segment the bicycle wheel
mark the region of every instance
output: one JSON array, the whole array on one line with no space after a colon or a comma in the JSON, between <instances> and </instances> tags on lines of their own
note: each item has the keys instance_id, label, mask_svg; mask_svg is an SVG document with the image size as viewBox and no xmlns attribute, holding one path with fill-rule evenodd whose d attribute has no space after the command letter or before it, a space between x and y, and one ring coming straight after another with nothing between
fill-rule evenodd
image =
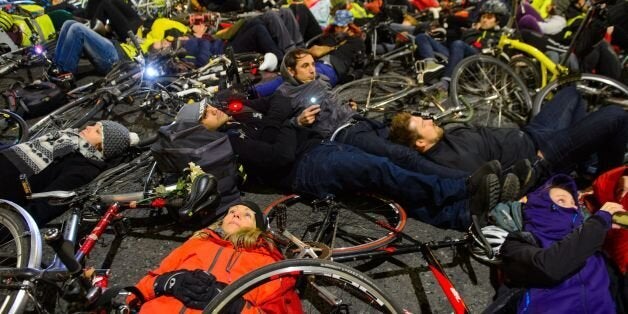
<instances>
[{"instance_id":1,"label":"bicycle wheel","mask_svg":"<svg viewBox=\"0 0 628 314\"><path fill-rule=\"evenodd\" d=\"M475 55L464 59L458 64L452 76L450 86L450 97L454 106L463 106L460 96L467 100L475 108L471 123L479 126L504 127L523 125L527 122L530 113L532 101L526 85L521 79L508 65L493 57L484 55Z\"/></svg>"},{"instance_id":2,"label":"bicycle wheel","mask_svg":"<svg viewBox=\"0 0 628 314\"><path fill-rule=\"evenodd\" d=\"M20 116L15 113L8 110L0 109L0 147L2 147L20 143L24 141L28 138L28 127L25 121Z\"/></svg>"},{"instance_id":3,"label":"bicycle wheel","mask_svg":"<svg viewBox=\"0 0 628 314\"><path fill-rule=\"evenodd\" d=\"M600 107L608 105L617 105L621 106L628 111L628 86L610 78L594 74L578 74L559 79L550 83L539 92L536 96L533 103L532 114L535 115L539 113L543 104L547 103L558 90L568 86L575 86L587 102L589 112L594 111Z\"/></svg>"},{"instance_id":4,"label":"bicycle wheel","mask_svg":"<svg viewBox=\"0 0 628 314\"><path fill-rule=\"evenodd\" d=\"M414 83L410 78L398 75L385 75L377 77L364 78L347 83L340 86L336 87L334 91L341 102L344 103L351 100L357 103L359 108L366 111L374 109L383 109L377 103L390 98L398 97L408 92L414 87ZM368 109L366 106L368 100L369 104Z\"/></svg>"},{"instance_id":5,"label":"bicycle wheel","mask_svg":"<svg viewBox=\"0 0 628 314\"><path fill-rule=\"evenodd\" d=\"M297 280L296 287L304 313L403 313L402 309L381 289L367 276L352 268L335 262L315 259L296 259L280 261L266 266L251 272L230 284L217 296L213 299L202 313L225 313L231 303L247 293L272 281L292 278Z\"/></svg>"},{"instance_id":6,"label":"bicycle wheel","mask_svg":"<svg viewBox=\"0 0 628 314\"><path fill-rule=\"evenodd\" d=\"M41 253L31 242L31 237L37 235L40 230L30 230L29 226L21 216L13 210L10 204L0 200L0 268L23 268L27 267L34 268L38 267L41 260ZM0 278L0 313L9 313L20 312L27 300L26 290L21 289L12 289L7 286L13 284L17 284L14 278Z\"/></svg>"},{"instance_id":7,"label":"bicycle wheel","mask_svg":"<svg viewBox=\"0 0 628 314\"><path fill-rule=\"evenodd\" d=\"M335 198L331 203L323 201L307 199L298 195L289 195L281 198L270 204L265 210L272 228L281 232L286 229L302 240L308 242L320 242L330 246L332 256L338 256L375 250L388 244L396 239L398 233L402 231L405 226L407 217L404 209L396 203L378 197L365 195ZM336 226L327 227L321 226L328 212L329 206L337 206Z\"/></svg>"},{"instance_id":8,"label":"bicycle wheel","mask_svg":"<svg viewBox=\"0 0 628 314\"><path fill-rule=\"evenodd\" d=\"M40 120L29 128L29 139L34 139L52 131L61 130L68 128L76 128L80 127L99 111L103 109L104 105L103 101L97 101L97 97L95 93L79 98L57 109Z\"/></svg>"},{"instance_id":9,"label":"bicycle wheel","mask_svg":"<svg viewBox=\"0 0 628 314\"><path fill-rule=\"evenodd\" d=\"M537 59L532 59L526 56L522 55L516 55L511 58L509 62L510 67L514 70L515 73L521 77L529 91L534 91L541 87L541 75Z\"/></svg>"}]
</instances>

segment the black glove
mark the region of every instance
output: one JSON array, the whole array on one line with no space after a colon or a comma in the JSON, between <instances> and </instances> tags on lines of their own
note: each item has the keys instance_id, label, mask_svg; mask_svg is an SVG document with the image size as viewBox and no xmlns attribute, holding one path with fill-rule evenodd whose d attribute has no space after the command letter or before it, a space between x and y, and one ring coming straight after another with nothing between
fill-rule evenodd
<instances>
[{"instance_id":1,"label":"black glove","mask_svg":"<svg viewBox=\"0 0 628 314\"><path fill-rule=\"evenodd\" d=\"M173 296L183 303L187 307L197 309L203 309L209 302L216 295L221 291L214 286L216 279L213 275L209 274L202 270L198 269L193 271L185 270L169 272L158 276L154 284L154 291L157 296L164 295L169 295Z\"/></svg>"}]
</instances>

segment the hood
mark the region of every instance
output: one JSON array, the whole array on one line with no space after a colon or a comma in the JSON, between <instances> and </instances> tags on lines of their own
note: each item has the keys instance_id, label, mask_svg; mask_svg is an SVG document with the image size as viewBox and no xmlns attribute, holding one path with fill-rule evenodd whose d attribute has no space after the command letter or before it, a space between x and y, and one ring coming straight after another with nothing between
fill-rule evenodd
<instances>
[{"instance_id":1,"label":"hood","mask_svg":"<svg viewBox=\"0 0 628 314\"><path fill-rule=\"evenodd\" d=\"M566 175L560 174L552 177L536 190L528 194L525 208L523 212L524 224L524 230L531 232L537 239L544 249L559 240L560 240L575 228L583 223L584 218L578 209L561 207L553 202L549 195L549 191L552 186L559 185L571 193L575 200L578 200L577 187L574 180Z\"/></svg>"},{"instance_id":2,"label":"hood","mask_svg":"<svg viewBox=\"0 0 628 314\"><path fill-rule=\"evenodd\" d=\"M594 195L595 195L599 205L601 205L607 202L613 202L620 203L625 207L623 208L628 208L628 193L621 199L617 199L617 196L615 194L616 187L620 178L625 175L628 175L628 166L622 166L606 172L598 177L593 184Z\"/></svg>"},{"instance_id":3,"label":"hood","mask_svg":"<svg viewBox=\"0 0 628 314\"><path fill-rule=\"evenodd\" d=\"M281 63L280 68L280 72L282 76L284 79L284 81L289 83L292 85L296 85L294 86L300 85L293 76L289 73L286 65L285 64L285 57L284 57Z\"/></svg>"}]
</instances>

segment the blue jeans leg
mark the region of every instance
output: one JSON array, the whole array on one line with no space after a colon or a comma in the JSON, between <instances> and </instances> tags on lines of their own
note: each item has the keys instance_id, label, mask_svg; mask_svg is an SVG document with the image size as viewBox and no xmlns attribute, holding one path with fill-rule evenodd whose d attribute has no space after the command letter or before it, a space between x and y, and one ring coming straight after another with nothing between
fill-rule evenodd
<instances>
[{"instance_id":1,"label":"blue jeans leg","mask_svg":"<svg viewBox=\"0 0 628 314\"><path fill-rule=\"evenodd\" d=\"M374 192L382 194L402 203L411 204L418 208L438 208L460 201L466 201L467 197L466 184L464 179L445 179L434 176L412 172L397 166L386 158L368 154L357 148L339 143L326 142L306 153L302 158L298 166L294 186L298 192L310 194L319 197L343 193L360 192ZM458 209L467 212L465 205ZM423 215L427 218L431 215Z\"/></svg>"},{"instance_id":2,"label":"blue jeans leg","mask_svg":"<svg viewBox=\"0 0 628 314\"><path fill-rule=\"evenodd\" d=\"M469 56L477 54L478 50L461 40L457 40L452 42L450 46L448 63L445 69L444 77L451 78L453 71L460 61Z\"/></svg>"},{"instance_id":3,"label":"blue jeans leg","mask_svg":"<svg viewBox=\"0 0 628 314\"><path fill-rule=\"evenodd\" d=\"M387 158L397 165L408 170L425 174L449 178L458 178L467 176L469 174L460 170L445 167L429 160L414 149L390 142L388 139L388 128L374 121L369 120L365 120L343 131L336 139L336 141L354 146L359 148L370 154Z\"/></svg>"},{"instance_id":4,"label":"blue jeans leg","mask_svg":"<svg viewBox=\"0 0 628 314\"><path fill-rule=\"evenodd\" d=\"M79 59L84 49L93 63L97 70L105 74L119 58L116 50L112 42L93 31L81 23L72 23L67 29L61 46L57 46L55 58L55 62L62 70L75 73L77 70Z\"/></svg>"},{"instance_id":5,"label":"blue jeans leg","mask_svg":"<svg viewBox=\"0 0 628 314\"><path fill-rule=\"evenodd\" d=\"M435 58L435 51L449 57L449 50L443 45L430 36L424 33L416 35L415 39L418 49L418 55L420 59L431 58Z\"/></svg>"}]
</instances>

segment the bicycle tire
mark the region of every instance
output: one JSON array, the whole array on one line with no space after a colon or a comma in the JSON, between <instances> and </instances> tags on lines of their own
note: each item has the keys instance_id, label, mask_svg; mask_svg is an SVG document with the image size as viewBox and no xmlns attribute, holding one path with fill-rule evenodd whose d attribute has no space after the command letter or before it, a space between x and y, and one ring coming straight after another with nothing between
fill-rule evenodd
<instances>
[{"instance_id":1,"label":"bicycle tire","mask_svg":"<svg viewBox=\"0 0 628 314\"><path fill-rule=\"evenodd\" d=\"M49 132L71 128L76 128L80 127L98 112L104 108L102 101L94 105L94 101L98 98L95 94L90 94L90 95L77 99L55 110L41 119L29 128L29 138L32 139L39 137Z\"/></svg>"},{"instance_id":2,"label":"bicycle tire","mask_svg":"<svg viewBox=\"0 0 628 314\"><path fill-rule=\"evenodd\" d=\"M616 80L603 76L595 74L577 74L561 78L550 83L541 90L536 96L533 103L532 112L532 116L539 113L543 104L549 100L555 92L567 86L571 86L575 84L577 89L579 90L589 106L588 111L594 111L596 107L612 104L616 104L621 106L628 111L628 87Z\"/></svg>"},{"instance_id":3,"label":"bicycle tire","mask_svg":"<svg viewBox=\"0 0 628 314\"><path fill-rule=\"evenodd\" d=\"M474 107L474 114L470 123L480 126L501 127L523 126L528 120L532 106L532 100L526 85L510 66L493 57L484 55L475 55L464 59L457 65L452 76L450 86L450 96L453 106L464 106L460 98L461 96L469 101Z\"/></svg>"},{"instance_id":4,"label":"bicycle tire","mask_svg":"<svg viewBox=\"0 0 628 314\"><path fill-rule=\"evenodd\" d=\"M31 237L38 235L39 230L30 230L29 226L19 214L9 208L11 205L5 202L0 202L0 268L36 268L40 266L41 256L38 257L33 255L39 254L36 249L31 243ZM19 313L23 308L27 300L26 291L0 288L0 313ZM12 282L14 278L0 278L0 285Z\"/></svg>"},{"instance_id":5,"label":"bicycle tire","mask_svg":"<svg viewBox=\"0 0 628 314\"><path fill-rule=\"evenodd\" d=\"M359 108L366 111L379 108L378 103L391 98L399 97L412 89L415 85L411 79L407 77L398 75L383 75L378 77L364 78L346 83L335 88L334 92L342 103L351 100L357 103ZM369 90L370 92L369 108L364 107L369 99Z\"/></svg>"},{"instance_id":6,"label":"bicycle tire","mask_svg":"<svg viewBox=\"0 0 628 314\"><path fill-rule=\"evenodd\" d=\"M308 242L321 242L331 247L331 257L364 252L369 252L385 246L397 239L397 235L403 230L407 221L406 211L398 204L380 197L365 195L346 197L338 197L333 201L340 206L337 219L338 224L336 237L332 239L315 239L315 234L327 211L318 207L313 200L297 195L289 195L280 198L269 205L264 211L269 220L271 228L281 232L286 229L302 240ZM286 216L282 216L285 209ZM331 233L324 235L330 237Z\"/></svg>"},{"instance_id":7,"label":"bicycle tire","mask_svg":"<svg viewBox=\"0 0 628 314\"><path fill-rule=\"evenodd\" d=\"M538 90L541 86L541 74L539 66L537 60L524 55L517 55L512 57L508 63L513 70L521 77L529 91L534 91Z\"/></svg>"},{"instance_id":8,"label":"bicycle tire","mask_svg":"<svg viewBox=\"0 0 628 314\"><path fill-rule=\"evenodd\" d=\"M369 278L364 274L352 268L342 264L330 261L314 259L294 259L280 261L263 267L249 273L230 284L208 304L203 313L224 313L231 303L253 289L271 281L286 278L296 278L303 312L308 313L331 313L335 310L344 309L341 313L403 313L402 309L380 288ZM333 306L314 288L314 284L329 293L327 297L333 297L333 301L342 302L342 304Z\"/></svg>"},{"instance_id":9,"label":"bicycle tire","mask_svg":"<svg viewBox=\"0 0 628 314\"><path fill-rule=\"evenodd\" d=\"M0 109L0 147L8 145L18 144L27 140L28 136L28 126L26 122L22 117L17 114L13 112L8 110Z\"/></svg>"}]
</instances>

